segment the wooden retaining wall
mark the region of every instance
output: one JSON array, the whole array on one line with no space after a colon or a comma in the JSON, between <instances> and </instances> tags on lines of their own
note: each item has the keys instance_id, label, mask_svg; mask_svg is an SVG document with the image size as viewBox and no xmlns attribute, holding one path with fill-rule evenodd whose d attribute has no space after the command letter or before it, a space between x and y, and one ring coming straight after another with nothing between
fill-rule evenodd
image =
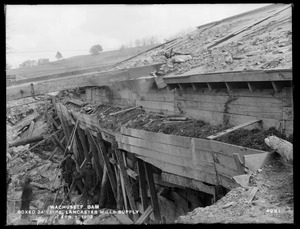
<instances>
[{"instance_id":1,"label":"wooden retaining wall","mask_svg":"<svg viewBox=\"0 0 300 229\"><path fill-rule=\"evenodd\" d=\"M142 217L150 211L148 217L156 223L161 223L162 217L167 218L167 222L173 222L180 215L185 214L196 207L213 203L222 197L222 187L229 189L237 186L232 177L236 175L244 174L243 166L247 167L252 170L256 170L262 166L271 153L228 144L210 140L201 139L157 133L122 127L119 133L100 127L96 117L72 111L68 111L66 107L60 103L55 103L55 98L53 101L67 142L71 138L74 130L75 137L72 149L75 155L77 167L91 160L97 175L97 180L101 185L99 205L103 207L106 198L115 200L117 209L139 209L140 215L124 215L120 220L124 223L135 224L149 219ZM170 192L170 196L175 201L171 201L159 194L165 190ZM199 203L198 195L204 195ZM108 146L107 142L112 144ZM168 189L173 187L177 189Z\"/></svg>"},{"instance_id":2,"label":"wooden retaining wall","mask_svg":"<svg viewBox=\"0 0 300 229\"><path fill-rule=\"evenodd\" d=\"M193 88L172 89L166 88L159 90L156 86L153 78L148 78L146 85L145 79L141 79L119 82L110 86L90 88L86 88L86 97L87 101L92 101L96 103L102 103L121 107L141 105L148 112L162 112L166 114L180 114L197 119L200 119L215 125L224 123L232 125L238 125L256 119L262 119L263 129L274 127L288 135L293 133L293 96L291 87L284 87L280 92L276 92L272 89L264 89L251 92L248 88L243 89L239 88L231 90L222 89L214 91L204 88L194 91ZM145 85L142 90L136 85Z\"/></svg>"},{"instance_id":3,"label":"wooden retaining wall","mask_svg":"<svg viewBox=\"0 0 300 229\"><path fill-rule=\"evenodd\" d=\"M228 189L230 189L235 186L232 177L241 174L236 165L234 157L234 153L238 154L243 164L245 164L244 155L261 154L267 152L233 145L211 140L179 136L157 133L134 129L122 127L120 134L116 135L116 139L120 148L132 153L143 160L161 169L162 171L184 177L203 182L202 191L210 188L205 183L213 185L220 185Z\"/></svg>"},{"instance_id":4,"label":"wooden retaining wall","mask_svg":"<svg viewBox=\"0 0 300 229\"><path fill-rule=\"evenodd\" d=\"M202 182L202 192L211 193L211 187L205 184L216 185L220 185L229 189L235 186L232 177L241 174L236 165L233 154L238 154L242 164L247 165L248 163L245 159L244 155L255 155L262 154L264 159L269 153L264 151L256 150L224 143L212 140L194 138L157 133L134 129L122 127L120 133L116 133L100 127L96 118L88 115L72 111L69 113L63 105L59 104L58 109L61 113L70 123L75 124L75 120L79 120L79 127L83 129L91 129L95 137L97 132L101 133L103 139L111 143L116 140L120 149L130 152L144 161L149 163L159 168L164 172L173 174L193 180ZM70 115L74 116L74 120Z\"/></svg>"}]
</instances>

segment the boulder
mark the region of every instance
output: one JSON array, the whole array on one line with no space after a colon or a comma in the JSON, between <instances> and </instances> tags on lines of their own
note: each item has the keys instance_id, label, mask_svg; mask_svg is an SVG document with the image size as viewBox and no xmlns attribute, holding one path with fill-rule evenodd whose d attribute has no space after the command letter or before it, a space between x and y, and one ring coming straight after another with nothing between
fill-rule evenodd
<instances>
[{"instance_id":1,"label":"boulder","mask_svg":"<svg viewBox=\"0 0 300 229\"><path fill-rule=\"evenodd\" d=\"M177 55L172 58L172 59L174 63L182 63L188 61L192 59L192 56L190 55Z\"/></svg>"}]
</instances>

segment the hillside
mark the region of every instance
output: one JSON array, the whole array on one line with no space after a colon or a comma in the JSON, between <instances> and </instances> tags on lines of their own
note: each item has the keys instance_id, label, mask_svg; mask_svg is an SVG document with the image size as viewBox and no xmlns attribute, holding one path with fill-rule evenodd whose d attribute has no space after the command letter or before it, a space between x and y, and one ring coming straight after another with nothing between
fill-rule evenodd
<instances>
[{"instance_id":1,"label":"hillside","mask_svg":"<svg viewBox=\"0 0 300 229\"><path fill-rule=\"evenodd\" d=\"M268 69L292 68L292 40L291 5L283 4L274 4L269 6L260 8L246 13L197 27L198 29L185 36L151 50L135 57L118 65L111 70L144 66L156 63L165 63L157 73L159 75L167 75L196 74L231 71L257 70Z\"/></svg>"},{"instance_id":2,"label":"hillside","mask_svg":"<svg viewBox=\"0 0 300 229\"><path fill-rule=\"evenodd\" d=\"M81 55L68 58L36 66L32 67L28 67L17 69L13 69L7 72L8 75L17 75L17 80L27 78L29 78L58 73L72 71L85 68L100 67L110 65L112 65L129 58L147 50L155 46L144 46L142 47L138 47L121 50L116 50L103 52L96 56L88 55Z\"/></svg>"}]
</instances>

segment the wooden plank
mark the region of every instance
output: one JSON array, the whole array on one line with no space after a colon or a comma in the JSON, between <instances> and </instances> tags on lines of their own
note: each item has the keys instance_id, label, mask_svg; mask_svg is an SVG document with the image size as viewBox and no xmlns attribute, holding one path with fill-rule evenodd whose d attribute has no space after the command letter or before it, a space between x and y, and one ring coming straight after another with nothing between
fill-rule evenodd
<instances>
[{"instance_id":1,"label":"wooden plank","mask_svg":"<svg viewBox=\"0 0 300 229\"><path fill-rule=\"evenodd\" d=\"M204 192L213 195L215 194L215 191L214 186L207 185L197 180L191 179L184 177L176 175L170 173L162 172L161 174L161 178L163 181L178 185L182 187L194 189L194 190Z\"/></svg>"},{"instance_id":2,"label":"wooden plank","mask_svg":"<svg viewBox=\"0 0 300 229\"><path fill-rule=\"evenodd\" d=\"M117 198L117 193L116 182L113 171L112 171L107 154L106 149L101 136L99 132L97 135L97 140L99 144L98 146L94 140L94 138L92 138L93 141L97 149L98 153L102 159L104 163L105 164L107 169L108 175L112 188L115 199Z\"/></svg>"},{"instance_id":3,"label":"wooden plank","mask_svg":"<svg viewBox=\"0 0 300 229\"><path fill-rule=\"evenodd\" d=\"M122 210L124 205L124 202L122 194L122 187L120 175L120 168L116 165L118 165L116 162L114 166L115 170L117 186L117 201L116 199L117 205L117 209ZM116 157L115 153L113 152L112 154L113 158L111 159L117 160Z\"/></svg>"},{"instance_id":4,"label":"wooden plank","mask_svg":"<svg viewBox=\"0 0 300 229\"><path fill-rule=\"evenodd\" d=\"M132 210L136 210L137 208L134 197L133 192L133 188L129 180L129 177L126 171L126 169L122 155L121 151L117 149L115 150L115 154L117 158L120 168L120 173L121 171L124 180L127 196L129 200L130 205ZM138 220L138 216L134 214L133 215L134 222Z\"/></svg>"},{"instance_id":5,"label":"wooden plank","mask_svg":"<svg viewBox=\"0 0 300 229\"><path fill-rule=\"evenodd\" d=\"M207 111L224 113L224 112L232 114L242 115L255 116L259 116L269 118L275 118L280 119L280 115L282 111L282 107L280 104L276 105L277 107L272 106L272 104L270 104L266 103L264 107L260 106L250 106L252 105L247 106L247 103L246 103L242 105L234 104L236 103L230 101L229 103L217 103L192 101L188 101L178 100L175 103L175 107L180 110L193 109L196 111Z\"/></svg>"},{"instance_id":6,"label":"wooden plank","mask_svg":"<svg viewBox=\"0 0 300 229\"><path fill-rule=\"evenodd\" d=\"M77 128L77 132L82 145L84 154L87 161L88 162L92 161L91 160L91 159L88 152L89 152L89 149L86 142L86 138L85 135L84 130L80 129L82 128Z\"/></svg>"},{"instance_id":7,"label":"wooden plank","mask_svg":"<svg viewBox=\"0 0 300 229\"><path fill-rule=\"evenodd\" d=\"M45 112L45 116L46 116L48 121L52 124L58 129L59 127L58 123L50 116L52 115L50 115L46 113Z\"/></svg>"},{"instance_id":8,"label":"wooden plank","mask_svg":"<svg viewBox=\"0 0 300 229\"><path fill-rule=\"evenodd\" d=\"M193 161L192 157L188 158L181 158L161 153L157 153L156 151L151 150L124 143L119 143L119 147L132 153L145 157L152 159L158 160L163 163L166 163L171 165L184 167L187 169L196 170L201 173L202 172L208 173L211 174L215 174L214 170L213 163L209 163L204 161L201 161L201 159Z\"/></svg>"},{"instance_id":9,"label":"wooden plank","mask_svg":"<svg viewBox=\"0 0 300 229\"><path fill-rule=\"evenodd\" d=\"M211 184L216 184L216 175L211 174L207 173L203 169L200 173L198 170L185 167L186 166L179 166L166 163L159 160L137 155L138 158L142 159L142 160L151 164L157 167L165 172L172 173L181 176L193 179ZM130 151L130 147L128 147L128 151Z\"/></svg>"},{"instance_id":10,"label":"wooden plank","mask_svg":"<svg viewBox=\"0 0 300 229\"><path fill-rule=\"evenodd\" d=\"M270 106L268 107L280 108L282 104L282 99L278 97L266 97L266 98L259 95L253 96L227 95L219 95L219 93L215 94L197 93L183 93L179 95L175 93L175 100L177 101L181 101L185 102L190 101L194 101L194 105L200 105L203 103L224 104L230 101L230 104L235 105L240 105L245 106L246 103L248 106L261 107ZM195 102L200 102L198 103Z\"/></svg>"},{"instance_id":11,"label":"wooden plank","mask_svg":"<svg viewBox=\"0 0 300 229\"><path fill-rule=\"evenodd\" d=\"M143 209L143 211L145 211L149 205L148 202L147 194L146 183L146 175L144 166L144 162L140 159L137 159L138 170L139 178L139 185L141 200L142 205Z\"/></svg>"},{"instance_id":12,"label":"wooden plank","mask_svg":"<svg viewBox=\"0 0 300 229\"><path fill-rule=\"evenodd\" d=\"M151 196L151 202L153 210L156 223L160 223L161 221L160 209L159 207L157 194L153 177L152 165L148 164L149 163L144 163L144 165L146 172L147 181Z\"/></svg>"},{"instance_id":13,"label":"wooden plank","mask_svg":"<svg viewBox=\"0 0 300 229\"><path fill-rule=\"evenodd\" d=\"M140 106L137 106L123 110L115 112L108 114L111 116L122 113L133 110L139 108L140 108Z\"/></svg>"},{"instance_id":14,"label":"wooden plank","mask_svg":"<svg viewBox=\"0 0 300 229\"><path fill-rule=\"evenodd\" d=\"M283 88L281 92L277 93L276 91L275 94L273 89L263 89L255 91L255 93L252 92L247 89L243 88L236 88L235 90L229 91L224 89L215 92L211 92L208 88L204 88L196 93L194 92L192 88L186 88L185 92L180 93L182 94L176 93L175 94L175 98L177 98L187 96L194 95L199 98L206 95L215 96L224 96L245 97L249 97L270 98L275 98L280 99L283 97L292 97L292 95L290 87L287 87L287 89Z\"/></svg>"},{"instance_id":15,"label":"wooden plank","mask_svg":"<svg viewBox=\"0 0 300 229\"><path fill-rule=\"evenodd\" d=\"M191 152L189 148L185 148L185 147L171 145L153 141L152 140L151 138L146 138L144 139L127 136L121 135L116 135L119 137L115 139L119 142L147 149L154 151L176 156L190 158L191 156ZM155 135L155 132L151 134ZM155 142L155 145L152 144Z\"/></svg>"},{"instance_id":16,"label":"wooden plank","mask_svg":"<svg viewBox=\"0 0 300 229\"><path fill-rule=\"evenodd\" d=\"M93 138L93 136L90 132L90 130L86 130L86 134L88 139L89 146L92 152L92 154L96 164L96 169L98 177L98 178L101 184L101 180L103 176L103 162L104 161L100 160L97 150L97 149L92 138Z\"/></svg>"},{"instance_id":17,"label":"wooden plank","mask_svg":"<svg viewBox=\"0 0 300 229\"><path fill-rule=\"evenodd\" d=\"M103 175L101 183L100 197L99 200L99 207L103 208L105 204L107 191L108 187L108 175L106 165L104 165L103 171Z\"/></svg>"},{"instance_id":18,"label":"wooden plank","mask_svg":"<svg viewBox=\"0 0 300 229\"><path fill-rule=\"evenodd\" d=\"M246 147L238 146L221 142L219 142L214 140L210 140L191 138L193 139L190 140L195 142L193 143L196 149L201 149L209 151L214 152L225 155L233 157L233 153L238 153L240 156L245 155L252 154L265 153L265 151L258 150L252 149Z\"/></svg>"},{"instance_id":19,"label":"wooden plank","mask_svg":"<svg viewBox=\"0 0 300 229\"><path fill-rule=\"evenodd\" d=\"M24 145L29 144L34 142L43 140L45 138L42 136L34 136L34 137L18 140L13 141L8 143L9 148L12 147L16 147L20 145Z\"/></svg>"},{"instance_id":20,"label":"wooden plank","mask_svg":"<svg viewBox=\"0 0 300 229\"><path fill-rule=\"evenodd\" d=\"M228 124L231 125L238 125L242 123L250 121L256 118L261 118L263 123L263 129L267 129L271 127L279 127L279 120L261 117L260 117L256 114L252 116L247 115L237 114L226 113L224 116L224 112L218 112L202 110L192 109L186 108L178 110L180 109L175 110L175 114L185 115L185 116L196 119L202 120L209 123L213 125L219 125L224 123L224 117L227 117L229 121Z\"/></svg>"},{"instance_id":21,"label":"wooden plank","mask_svg":"<svg viewBox=\"0 0 300 229\"><path fill-rule=\"evenodd\" d=\"M164 134L135 129L131 128L127 128L123 126L121 126L120 134L124 135L131 136L136 138L145 139L148 141L156 142L176 146L188 148L190 148L190 138L181 136ZM116 138L117 140L117 136L116 134Z\"/></svg>"},{"instance_id":22,"label":"wooden plank","mask_svg":"<svg viewBox=\"0 0 300 229\"><path fill-rule=\"evenodd\" d=\"M124 179L122 174L120 171L120 180L121 186L123 197L124 202L125 210L129 210L129 207L128 206L126 194L125 185Z\"/></svg>"},{"instance_id":23,"label":"wooden plank","mask_svg":"<svg viewBox=\"0 0 300 229\"><path fill-rule=\"evenodd\" d=\"M69 141L69 137L70 137L68 134L68 133L65 120L62 114L61 108L59 103L55 103L57 104L55 105L57 109L57 114L60 120L62 128L63 128L63 131L66 137L67 142Z\"/></svg>"},{"instance_id":24,"label":"wooden plank","mask_svg":"<svg viewBox=\"0 0 300 229\"><path fill-rule=\"evenodd\" d=\"M271 71L267 70L261 71L263 70L256 70L240 72L224 72L200 74L183 75L174 77L170 76L164 77L165 84L186 83L194 83L217 82L243 82L274 81L288 81L292 80L292 69L286 69L276 70L276 71L272 70Z\"/></svg>"},{"instance_id":25,"label":"wooden plank","mask_svg":"<svg viewBox=\"0 0 300 229\"><path fill-rule=\"evenodd\" d=\"M218 138L232 132L236 130L250 125L261 121L261 119L257 119L255 120L241 124L237 126L230 128L215 134L208 136L207 138L211 140Z\"/></svg>"},{"instance_id":26,"label":"wooden plank","mask_svg":"<svg viewBox=\"0 0 300 229\"><path fill-rule=\"evenodd\" d=\"M149 101L145 101L137 100L136 103L137 105L141 106L145 109L146 108L159 110L163 110L174 111L174 103L170 102L165 102Z\"/></svg>"},{"instance_id":27,"label":"wooden plank","mask_svg":"<svg viewBox=\"0 0 300 229\"><path fill-rule=\"evenodd\" d=\"M139 225L144 223L148 218L153 211L153 208L150 206L148 206L148 207L143 213L139 219L137 220L135 224Z\"/></svg>"}]
</instances>

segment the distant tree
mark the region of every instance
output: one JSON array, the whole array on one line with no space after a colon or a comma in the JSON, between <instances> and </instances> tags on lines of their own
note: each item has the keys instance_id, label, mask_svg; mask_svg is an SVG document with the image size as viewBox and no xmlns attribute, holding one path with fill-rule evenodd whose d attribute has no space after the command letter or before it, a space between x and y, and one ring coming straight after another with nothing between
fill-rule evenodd
<instances>
[{"instance_id":1,"label":"distant tree","mask_svg":"<svg viewBox=\"0 0 300 229\"><path fill-rule=\"evenodd\" d=\"M103 51L102 46L98 44L96 45L94 45L91 47L89 52L93 55L97 55L101 52Z\"/></svg>"},{"instance_id":2,"label":"distant tree","mask_svg":"<svg viewBox=\"0 0 300 229\"><path fill-rule=\"evenodd\" d=\"M62 54L58 51L56 54L56 56L55 56L58 60L62 58Z\"/></svg>"},{"instance_id":3,"label":"distant tree","mask_svg":"<svg viewBox=\"0 0 300 229\"><path fill-rule=\"evenodd\" d=\"M119 49L119 50L123 50L127 48L124 44L122 44Z\"/></svg>"}]
</instances>

